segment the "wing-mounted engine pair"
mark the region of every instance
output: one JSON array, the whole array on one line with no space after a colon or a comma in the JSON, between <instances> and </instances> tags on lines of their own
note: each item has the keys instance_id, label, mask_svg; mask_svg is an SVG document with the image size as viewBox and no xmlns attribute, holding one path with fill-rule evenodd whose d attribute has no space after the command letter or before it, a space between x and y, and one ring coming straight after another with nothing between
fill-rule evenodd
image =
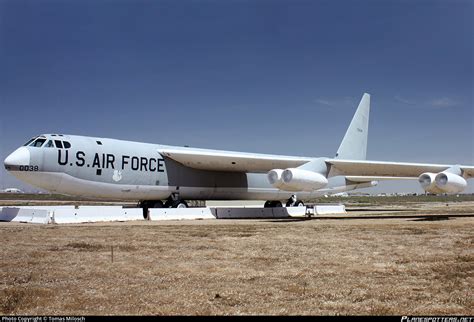
<instances>
[{"instance_id":1,"label":"wing-mounted engine pair","mask_svg":"<svg viewBox=\"0 0 474 322\"><path fill-rule=\"evenodd\" d=\"M438 194L441 193L458 193L463 191L467 186L467 181L463 177L463 169L459 166L454 166L439 173L426 172L420 175L418 180L422 187L426 192Z\"/></svg>"}]
</instances>

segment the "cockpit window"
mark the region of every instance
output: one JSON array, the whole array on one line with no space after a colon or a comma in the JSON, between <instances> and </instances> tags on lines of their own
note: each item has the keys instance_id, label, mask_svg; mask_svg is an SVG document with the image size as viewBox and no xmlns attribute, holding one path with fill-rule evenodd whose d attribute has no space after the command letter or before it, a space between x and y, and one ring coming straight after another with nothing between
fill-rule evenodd
<instances>
[{"instance_id":1,"label":"cockpit window","mask_svg":"<svg viewBox=\"0 0 474 322\"><path fill-rule=\"evenodd\" d=\"M54 141L55 143L57 148L63 148L62 142L60 140L56 140Z\"/></svg>"},{"instance_id":2,"label":"cockpit window","mask_svg":"<svg viewBox=\"0 0 474 322\"><path fill-rule=\"evenodd\" d=\"M69 147L70 149L71 145L69 142L65 141L63 141L64 148L68 149Z\"/></svg>"},{"instance_id":3,"label":"cockpit window","mask_svg":"<svg viewBox=\"0 0 474 322\"><path fill-rule=\"evenodd\" d=\"M53 147L54 147L54 144L52 140L49 140L45 145L44 147L48 148Z\"/></svg>"},{"instance_id":4,"label":"cockpit window","mask_svg":"<svg viewBox=\"0 0 474 322\"><path fill-rule=\"evenodd\" d=\"M33 137L35 138L32 138L27 142L22 146L27 146L38 137Z\"/></svg>"},{"instance_id":5,"label":"cockpit window","mask_svg":"<svg viewBox=\"0 0 474 322\"><path fill-rule=\"evenodd\" d=\"M31 146L36 147L41 147L44 143L45 141L46 143L46 139L40 138L37 139L33 142L29 145Z\"/></svg>"}]
</instances>

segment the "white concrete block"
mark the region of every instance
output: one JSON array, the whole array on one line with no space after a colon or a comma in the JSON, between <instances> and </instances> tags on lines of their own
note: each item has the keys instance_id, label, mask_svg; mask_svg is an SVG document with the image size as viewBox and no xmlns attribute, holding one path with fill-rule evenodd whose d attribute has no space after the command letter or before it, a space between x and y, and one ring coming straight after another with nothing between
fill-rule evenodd
<instances>
[{"instance_id":1,"label":"white concrete block","mask_svg":"<svg viewBox=\"0 0 474 322\"><path fill-rule=\"evenodd\" d=\"M216 208L217 219L242 219L246 218L250 219L261 218L279 218L300 217L304 217L306 213L306 207L279 207L275 208Z\"/></svg>"},{"instance_id":2,"label":"white concrete block","mask_svg":"<svg viewBox=\"0 0 474 322\"><path fill-rule=\"evenodd\" d=\"M218 219L230 219L234 218L235 219L240 218L238 219L251 218L274 218L273 212L272 208L236 208L233 207L229 208L216 208L216 215Z\"/></svg>"},{"instance_id":3,"label":"white concrete block","mask_svg":"<svg viewBox=\"0 0 474 322\"><path fill-rule=\"evenodd\" d=\"M1 209L0 220L2 221L21 222L30 223L47 224L49 221L49 215L47 210L39 209L25 209L17 207L4 207Z\"/></svg>"},{"instance_id":4,"label":"white concrete block","mask_svg":"<svg viewBox=\"0 0 474 322\"><path fill-rule=\"evenodd\" d=\"M119 221L143 220L142 208L123 208L120 206L82 206L75 209L54 209L54 222L58 224L63 223L75 223L96 222Z\"/></svg>"},{"instance_id":5,"label":"white concrete block","mask_svg":"<svg viewBox=\"0 0 474 322\"><path fill-rule=\"evenodd\" d=\"M281 208L273 208L275 218L298 217L305 217L306 215L306 207L283 207Z\"/></svg>"},{"instance_id":6,"label":"white concrete block","mask_svg":"<svg viewBox=\"0 0 474 322\"><path fill-rule=\"evenodd\" d=\"M315 205L314 208L314 214L317 215L340 214L346 214L345 206L343 205Z\"/></svg>"},{"instance_id":7,"label":"white concrete block","mask_svg":"<svg viewBox=\"0 0 474 322\"><path fill-rule=\"evenodd\" d=\"M182 220L205 219L216 219L215 210L214 208L149 208L149 214L150 220Z\"/></svg>"}]
</instances>

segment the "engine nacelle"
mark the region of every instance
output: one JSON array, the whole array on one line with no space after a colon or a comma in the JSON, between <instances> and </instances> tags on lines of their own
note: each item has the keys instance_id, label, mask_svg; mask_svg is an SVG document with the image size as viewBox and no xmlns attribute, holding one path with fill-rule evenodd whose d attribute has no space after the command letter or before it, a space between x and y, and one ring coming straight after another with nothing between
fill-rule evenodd
<instances>
[{"instance_id":1,"label":"engine nacelle","mask_svg":"<svg viewBox=\"0 0 474 322\"><path fill-rule=\"evenodd\" d=\"M274 187L280 189L282 186L283 185L282 174L284 170L280 169L273 169L267 173L267 178L270 184Z\"/></svg>"},{"instance_id":2,"label":"engine nacelle","mask_svg":"<svg viewBox=\"0 0 474 322\"><path fill-rule=\"evenodd\" d=\"M436 186L444 192L449 193L458 193L463 191L467 186L467 181L462 177L458 175L448 172L442 172L437 174L435 178Z\"/></svg>"},{"instance_id":3,"label":"engine nacelle","mask_svg":"<svg viewBox=\"0 0 474 322\"><path fill-rule=\"evenodd\" d=\"M293 168L289 168L282 172L281 176L283 183L281 189L289 191L313 191L325 187L328 183L327 178L319 173L311 171Z\"/></svg>"},{"instance_id":4,"label":"engine nacelle","mask_svg":"<svg viewBox=\"0 0 474 322\"><path fill-rule=\"evenodd\" d=\"M281 190L288 191L300 191L295 189L286 185L283 181L282 174L285 171L281 169L273 169L267 173L267 178L269 182L272 186Z\"/></svg>"},{"instance_id":5,"label":"engine nacelle","mask_svg":"<svg viewBox=\"0 0 474 322\"><path fill-rule=\"evenodd\" d=\"M433 173L424 173L420 176L418 180L424 190L428 192L436 194L445 193L458 193L462 191L467 187L467 183L465 179L458 175L448 172L441 172L437 174Z\"/></svg>"},{"instance_id":6,"label":"engine nacelle","mask_svg":"<svg viewBox=\"0 0 474 322\"><path fill-rule=\"evenodd\" d=\"M427 172L429 173L424 173L420 175L418 180L423 189L427 192L437 194L443 193L443 191L437 187L435 180L435 178L437 174L435 173L431 173Z\"/></svg>"}]
</instances>

